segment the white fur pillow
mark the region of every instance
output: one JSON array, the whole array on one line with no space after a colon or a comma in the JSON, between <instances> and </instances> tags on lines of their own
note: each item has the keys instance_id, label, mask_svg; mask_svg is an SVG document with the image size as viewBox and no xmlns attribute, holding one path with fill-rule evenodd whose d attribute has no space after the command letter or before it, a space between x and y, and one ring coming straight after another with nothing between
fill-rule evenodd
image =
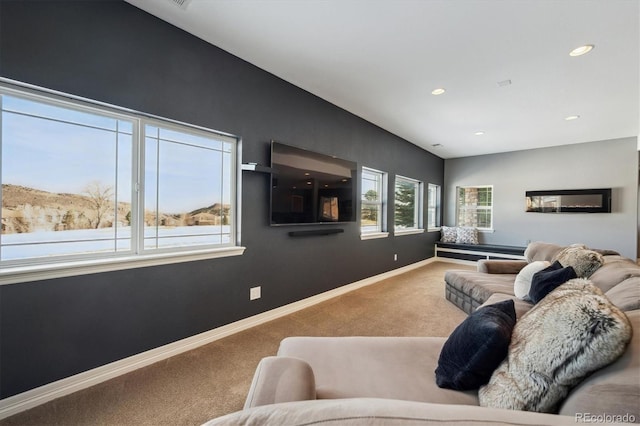
<instances>
[{"instance_id":1,"label":"white fur pillow","mask_svg":"<svg viewBox=\"0 0 640 426\"><path fill-rule=\"evenodd\" d=\"M550 262L546 261L534 261L525 266L517 275L514 284L514 293L517 298L523 300L528 296L533 276L536 272L540 271L550 266Z\"/></svg>"},{"instance_id":2,"label":"white fur pillow","mask_svg":"<svg viewBox=\"0 0 640 426\"><path fill-rule=\"evenodd\" d=\"M590 250L583 245L575 244L574 245L567 247L561 251L554 257L553 261L559 261L562 266L566 267L570 266L574 268L576 275L580 278L588 278L599 268L604 264L604 257L597 252Z\"/></svg>"},{"instance_id":3,"label":"white fur pillow","mask_svg":"<svg viewBox=\"0 0 640 426\"><path fill-rule=\"evenodd\" d=\"M623 354L631 338L632 328L627 317L604 296L602 292L588 280L579 278L571 280L552 291L521 318L516 324L513 331L507 357L494 372L488 384L479 388L479 401L481 406L539 412L555 412L570 390L592 372L613 362Z\"/></svg>"}]
</instances>

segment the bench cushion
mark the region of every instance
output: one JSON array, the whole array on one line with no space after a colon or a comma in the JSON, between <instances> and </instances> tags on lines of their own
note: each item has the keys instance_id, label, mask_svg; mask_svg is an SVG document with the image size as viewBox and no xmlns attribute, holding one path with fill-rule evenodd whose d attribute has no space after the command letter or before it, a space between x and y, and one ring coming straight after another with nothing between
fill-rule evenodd
<instances>
[{"instance_id":1,"label":"bench cushion","mask_svg":"<svg viewBox=\"0 0 640 426\"><path fill-rule=\"evenodd\" d=\"M436 243L439 248L445 248L476 251L491 253L495 253L515 255L524 255L525 247L511 246L504 245L484 244L468 244L458 243L440 242L440 241Z\"/></svg>"},{"instance_id":2,"label":"bench cushion","mask_svg":"<svg viewBox=\"0 0 640 426\"><path fill-rule=\"evenodd\" d=\"M367 397L397 399L413 401L456 404L478 405L477 391L463 392L439 388L435 381L435 371L437 367L439 355L446 339L442 337L288 337L281 342L278 355L302 359L311 366L315 378L317 399L325 399Z\"/></svg>"}]
</instances>

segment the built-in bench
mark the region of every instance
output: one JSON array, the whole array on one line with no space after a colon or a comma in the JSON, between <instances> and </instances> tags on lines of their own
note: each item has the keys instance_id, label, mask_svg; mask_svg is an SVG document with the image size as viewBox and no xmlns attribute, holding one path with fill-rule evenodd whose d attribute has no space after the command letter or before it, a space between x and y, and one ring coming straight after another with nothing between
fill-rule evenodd
<instances>
[{"instance_id":1,"label":"built-in bench","mask_svg":"<svg viewBox=\"0 0 640 426\"><path fill-rule=\"evenodd\" d=\"M467 244L442 242L438 241L435 245L435 257L445 258L468 261L477 261L483 259L512 259L525 260L524 253L526 247L488 244Z\"/></svg>"}]
</instances>

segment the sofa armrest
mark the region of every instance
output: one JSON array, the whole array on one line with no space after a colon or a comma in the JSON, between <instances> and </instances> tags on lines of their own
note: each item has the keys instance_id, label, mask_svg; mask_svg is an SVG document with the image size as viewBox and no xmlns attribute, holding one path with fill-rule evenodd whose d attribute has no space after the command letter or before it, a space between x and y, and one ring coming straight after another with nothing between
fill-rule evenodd
<instances>
[{"instance_id":1,"label":"sofa armrest","mask_svg":"<svg viewBox=\"0 0 640 426\"><path fill-rule=\"evenodd\" d=\"M492 274L515 274L519 273L521 269L527 265L527 262L523 260L492 260L482 259L477 262L477 271Z\"/></svg>"},{"instance_id":2,"label":"sofa armrest","mask_svg":"<svg viewBox=\"0 0 640 426\"><path fill-rule=\"evenodd\" d=\"M315 377L309 364L297 358L274 356L263 358L258 365L243 409L264 405L285 402L316 399Z\"/></svg>"}]
</instances>

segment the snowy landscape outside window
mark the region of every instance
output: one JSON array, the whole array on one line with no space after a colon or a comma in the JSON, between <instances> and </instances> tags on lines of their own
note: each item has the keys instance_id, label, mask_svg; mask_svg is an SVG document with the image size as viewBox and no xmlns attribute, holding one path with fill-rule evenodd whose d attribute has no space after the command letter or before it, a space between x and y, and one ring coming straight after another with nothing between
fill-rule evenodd
<instances>
[{"instance_id":1,"label":"snowy landscape outside window","mask_svg":"<svg viewBox=\"0 0 640 426\"><path fill-rule=\"evenodd\" d=\"M124 256L143 256L147 253L208 249L235 246L235 170L237 139L201 128L110 109L106 107L0 86L1 125L1 202L0 267L37 265Z\"/></svg>"}]
</instances>

